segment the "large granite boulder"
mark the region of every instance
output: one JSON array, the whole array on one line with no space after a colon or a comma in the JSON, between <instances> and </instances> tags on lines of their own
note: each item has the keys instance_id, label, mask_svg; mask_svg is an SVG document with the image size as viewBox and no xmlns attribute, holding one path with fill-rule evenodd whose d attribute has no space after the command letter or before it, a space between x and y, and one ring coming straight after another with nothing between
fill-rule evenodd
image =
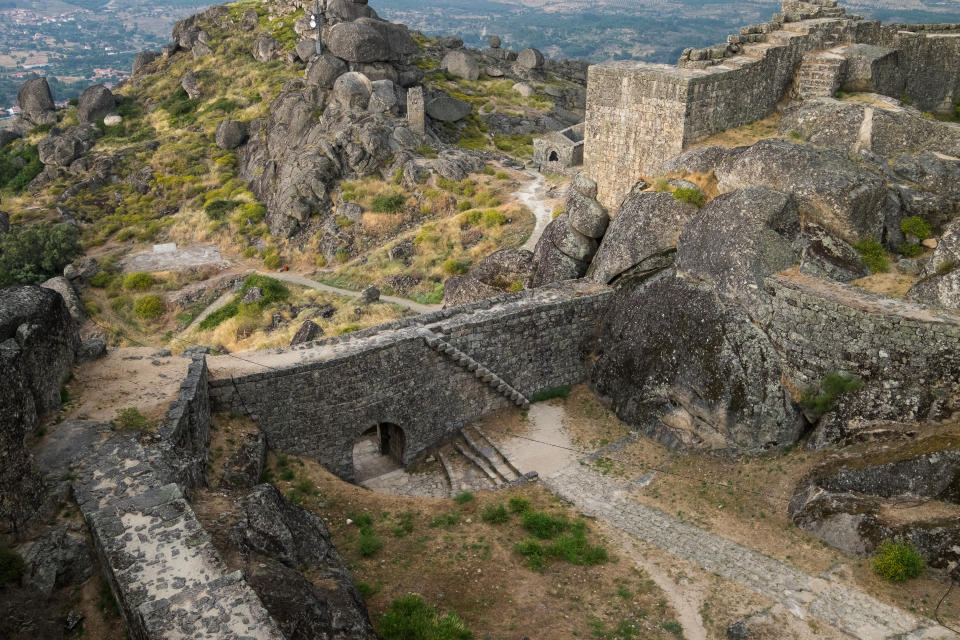
<instances>
[{"instance_id":1,"label":"large granite boulder","mask_svg":"<svg viewBox=\"0 0 960 640\"><path fill-rule=\"evenodd\" d=\"M348 66L345 61L335 56L325 53L312 60L306 70L305 78L308 83L323 88L328 88L332 87L336 79L348 71Z\"/></svg>"},{"instance_id":2,"label":"large granite boulder","mask_svg":"<svg viewBox=\"0 0 960 640\"><path fill-rule=\"evenodd\" d=\"M535 288L562 281L580 278L585 275L590 264L587 259L579 259L569 253L590 258L596 250L597 244L595 239L584 236L569 226L566 214L561 214L548 225L535 247L533 261L534 274L530 286Z\"/></svg>"},{"instance_id":3,"label":"large granite boulder","mask_svg":"<svg viewBox=\"0 0 960 640\"><path fill-rule=\"evenodd\" d=\"M79 99L77 109L78 120L81 125L95 123L113 112L116 107L116 99L110 90L102 84L98 84L89 87L82 93Z\"/></svg>"},{"instance_id":4,"label":"large granite boulder","mask_svg":"<svg viewBox=\"0 0 960 640\"><path fill-rule=\"evenodd\" d=\"M215 132L215 140L218 147L225 150L233 150L245 143L249 135L247 123L229 119L224 119L218 123Z\"/></svg>"},{"instance_id":5,"label":"large granite boulder","mask_svg":"<svg viewBox=\"0 0 960 640\"><path fill-rule=\"evenodd\" d=\"M494 252L481 260L468 272L470 277L492 287L503 290L515 288L519 285L525 285L533 274L533 255L530 251L519 249L504 249Z\"/></svg>"},{"instance_id":6,"label":"large granite boulder","mask_svg":"<svg viewBox=\"0 0 960 640\"><path fill-rule=\"evenodd\" d=\"M471 277L459 276L454 276L444 281L444 289L443 306L447 308L469 304L503 294L502 290L486 284Z\"/></svg>"},{"instance_id":7,"label":"large granite boulder","mask_svg":"<svg viewBox=\"0 0 960 640\"><path fill-rule=\"evenodd\" d=\"M62 276L57 276L46 281L40 286L57 292L63 299L71 316L78 326L86 320L86 316L83 304L77 292L69 280Z\"/></svg>"},{"instance_id":8,"label":"large granite boulder","mask_svg":"<svg viewBox=\"0 0 960 640\"><path fill-rule=\"evenodd\" d=\"M37 148L40 161L45 165L60 168L66 168L75 160L88 151L93 145L89 129L85 127L74 127L62 133L48 136L38 143Z\"/></svg>"},{"instance_id":9,"label":"large granite boulder","mask_svg":"<svg viewBox=\"0 0 960 640\"><path fill-rule=\"evenodd\" d=\"M291 340L290 346L294 346L311 342L316 340L323 336L324 332L322 328L311 320L305 320Z\"/></svg>"},{"instance_id":10,"label":"large granite boulder","mask_svg":"<svg viewBox=\"0 0 960 640\"><path fill-rule=\"evenodd\" d=\"M532 71L542 69L545 63L545 59L543 55L539 50L531 48L521 50L517 58L517 65L524 69Z\"/></svg>"},{"instance_id":11,"label":"large granite boulder","mask_svg":"<svg viewBox=\"0 0 960 640\"><path fill-rule=\"evenodd\" d=\"M451 51L444 56L441 67L453 75L469 81L474 81L478 79L480 74L480 68L476 59L463 49Z\"/></svg>"},{"instance_id":12,"label":"large granite boulder","mask_svg":"<svg viewBox=\"0 0 960 640\"><path fill-rule=\"evenodd\" d=\"M308 62L317 55L317 40L313 38L306 38L298 42L295 48L295 53L300 61L306 63Z\"/></svg>"},{"instance_id":13,"label":"large granite boulder","mask_svg":"<svg viewBox=\"0 0 960 640\"><path fill-rule=\"evenodd\" d=\"M756 186L777 190L793 196L804 219L819 224L836 236L851 244L867 238L880 239L884 237L887 222L883 206L887 197L885 182L880 176L862 167L839 152L814 148L780 140L763 140L750 147L734 152L725 158L715 171L719 189L724 192Z\"/></svg>"},{"instance_id":14,"label":"large granite boulder","mask_svg":"<svg viewBox=\"0 0 960 640\"><path fill-rule=\"evenodd\" d=\"M44 125L55 124L57 120L55 105L46 77L28 79L18 90L18 104L21 109L21 116L34 125Z\"/></svg>"},{"instance_id":15,"label":"large granite boulder","mask_svg":"<svg viewBox=\"0 0 960 640\"><path fill-rule=\"evenodd\" d=\"M142 51L136 55L132 64L131 74L135 76L147 66L160 57L160 53L155 51Z\"/></svg>"},{"instance_id":16,"label":"large granite boulder","mask_svg":"<svg viewBox=\"0 0 960 640\"><path fill-rule=\"evenodd\" d=\"M252 50L252 54L255 60L259 62L265 63L270 61L277 57L282 50L282 46L278 41L271 37L267 36L261 36L254 44Z\"/></svg>"},{"instance_id":17,"label":"large granite boulder","mask_svg":"<svg viewBox=\"0 0 960 640\"><path fill-rule=\"evenodd\" d=\"M321 580L318 586L298 572L276 561L260 558L247 566L246 578L288 640L376 640L377 636L372 628L363 599L348 578Z\"/></svg>"},{"instance_id":18,"label":"large granite boulder","mask_svg":"<svg viewBox=\"0 0 960 640\"><path fill-rule=\"evenodd\" d=\"M366 110L369 104L373 89L372 84L366 76L357 72L348 72L338 77L334 83L331 100L345 110Z\"/></svg>"},{"instance_id":19,"label":"large granite boulder","mask_svg":"<svg viewBox=\"0 0 960 640\"><path fill-rule=\"evenodd\" d=\"M23 555L26 568L21 580L23 585L34 589L46 596L50 596L56 588L82 584L94 574L94 554L82 536L70 533L66 525L61 525L49 529L33 542Z\"/></svg>"},{"instance_id":20,"label":"large granite boulder","mask_svg":"<svg viewBox=\"0 0 960 640\"><path fill-rule=\"evenodd\" d=\"M361 18L353 22L343 22L332 27L326 41L327 47L332 54L349 62L363 63L381 61L396 61L416 53L420 50L404 26L368 18Z\"/></svg>"},{"instance_id":21,"label":"large granite boulder","mask_svg":"<svg viewBox=\"0 0 960 640\"><path fill-rule=\"evenodd\" d=\"M705 146L691 149L667 162L663 167L663 173L668 174L707 174L714 170L731 152L731 148L720 146Z\"/></svg>"},{"instance_id":22,"label":"large granite boulder","mask_svg":"<svg viewBox=\"0 0 960 640\"><path fill-rule=\"evenodd\" d=\"M599 283L607 284L623 273L631 270L648 273L666 268L673 264L678 239L684 227L698 211L694 206L679 202L670 193L636 192L629 195L613 218L586 275Z\"/></svg>"},{"instance_id":23,"label":"large granite boulder","mask_svg":"<svg viewBox=\"0 0 960 640\"><path fill-rule=\"evenodd\" d=\"M455 98L444 92L440 91L434 91L430 95L425 104L425 111L432 119L442 122L455 122L461 120L473 111L473 103Z\"/></svg>"},{"instance_id":24,"label":"large granite boulder","mask_svg":"<svg viewBox=\"0 0 960 640\"><path fill-rule=\"evenodd\" d=\"M576 176L566 195L565 210L569 218L571 227L578 232L585 236L596 239L603 238L609 224L610 218L606 210L596 199L598 188L596 182L588 178L581 173Z\"/></svg>"},{"instance_id":25,"label":"large granite boulder","mask_svg":"<svg viewBox=\"0 0 960 640\"><path fill-rule=\"evenodd\" d=\"M627 286L616 293L604 324L597 358L590 373L591 384L599 395L609 399L618 418L674 449L746 452L794 444L802 432L805 423L782 385L780 358L767 337L738 304L717 296L714 287L669 273L646 284Z\"/></svg>"},{"instance_id":26,"label":"large granite boulder","mask_svg":"<svg viewBox=\"0 0 960 640\"><path fill-rule=\"evenodd\" d=\"M378 18L377 14L365 1L351 0L328 0L326 8L326 18L333 24L340 22L352 22L361 18Z\"/></svg>"}]
</instances>

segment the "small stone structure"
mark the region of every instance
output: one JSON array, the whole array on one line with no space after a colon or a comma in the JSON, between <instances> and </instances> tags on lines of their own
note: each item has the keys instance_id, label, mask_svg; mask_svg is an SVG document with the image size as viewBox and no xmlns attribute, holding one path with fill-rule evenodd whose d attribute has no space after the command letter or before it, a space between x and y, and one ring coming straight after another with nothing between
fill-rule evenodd
<instances>
[{"instance_id":1,"label":"small stone structure","mask_svg":"<svg viewBox=\"0 0 960 640\"><path fill-rule=\"evenodd\" d=\"M614 211L639 178L656 176L666 161L709 135L769 116L786 96L811 98L830 94L838 88L879 93L897 98L906 97L922 111L948 110L960 94L960 25L886 25L848 14L832 0L787 1L770 22L745 27L722 45L701 50L687 49L677 66L619 61L589 67L584 156L585 172L599 184L599 202Z\"/></svg>"},{"instance_id":2,"label":"small stone structure","mask_svg":"<svg viewBox=\"0 0 960 640\"><path fill-rule=\"evenodd\" d=\"M558 132L550 132L533 140L534 149L533 158L534 163L542 173L557 173L564 174L574 167L578 167L583 164L584 136L584 122Z\"/></svg>"},{"instance_id":3,"label":"small stone structure","mask_svg":"<svg viewBox=\"0 0 960 640\"><path fill-rule=\"evenodd\" d=\"M419 86L408 89L407 94L407 118L408 128L415 134L422 138L425 134L425 103L423 87Z\"/></svg>"}]
</instances>

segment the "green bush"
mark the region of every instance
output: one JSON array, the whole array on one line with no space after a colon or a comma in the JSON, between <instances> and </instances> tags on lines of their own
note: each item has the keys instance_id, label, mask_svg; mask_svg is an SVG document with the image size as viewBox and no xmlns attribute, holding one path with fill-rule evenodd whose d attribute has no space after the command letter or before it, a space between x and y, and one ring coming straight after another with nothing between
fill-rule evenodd
<instances>
[{"instance_id":1,"label":"green bush","mask_svg":"<svg viewBox=\"0 0 960 640\"><path fill-rule=\"evenodd\" d=\"M463 212L468 211L473 208L473 203L468 200L463 200L457 203L457 207L458 211Z\"/></svg>"},{"instance_id":2,"label":"green bush","mask_svg":"<svg viewBox=\"0 0 960 640\"><path fill-rule=\"evenodd\" d=\"M900 226L902 233L913 235L922 241L930 237L932 231L930 226L926 220L918 216L911 216L902 221Z\"/></svg>"},{"instance_id":3,"label":"green bush","mask_svg":"<svg viewBox=\"0 0 960 640\"><path fill-rule=\"evenodd\" d=\"M488 505L484 510L481 516L484 522L491 524L501 524L509 521L510 517L509 513L506 508L502 503Z\"/></svg>"},{"instance_id":4,"label":"green bush","mask_svg":"<svg viewBox=\"0 0 960 640\"><path fill-rule=\"evenodd\" d=\"M358 551L362 557L367 557L372 556L382 549L383 545L382 539L371 529L364 529L358 539Z\"/></svg>"},{"instance_id":5,"label":"green bush","mask_svg":"<svg viewBox=\"0 0 960 640\"><path fill-rule=\"evenodd\" d=\"M171 126L183 126L191 124L196 121L196 108L200 104L200 100L191 100L185 90L181 87L164 100L159 106L170 114Z\"/></svg>"},{"instance_id":6,"label":"green bush","mask_svg":"<svg viewBox=\"0 0 960 640\"><path fill-rule=\"evenodd\" d=\"M238 294L228 303L223 307L213 312L202 321L199 326L203 330L211 330L223 322L238 315L241 309L241 301L248 290L253 287L260 288L262 296L259 301L248 305L243 305L250 314L254 315L270 305L284 300L289 297L289 289L278 280L258 274L254 274L246 277Z\"/></svg>"},{"instance_id":7,"label":"green bush","mask_svg":"<svg viewBox=\"0 0 960 640\"><path fill-rule=\"evenodd\" d=\"M461 275L467 273L470 264L450 258L444 262L443 267L444 272L450 275Z\"/></svg>"},{"instance_id":8,"label":"green bush","mask_svg":"<svg viewBox=\"0 0 960 640\"><path fill-rule=\"evenodd\" d=\"M706 202L706 197L700 189L693 187L678 187L673 193L674 199L680 202L690 204L698 208L700 208L704 206Z\"/></svg>"},{"instance_id":9,"label":"green bush","mask_svg":"<svg viewBox=\"0 0 960 640\"><path fill-rule=\"evenodd\" d=\"M282 265L282 260L278 254L274 253L271 253L264 257L263 263L265 267L272 269L279 269Z\"/></svg>"},{"instance_id":10,"label":"green bush","mask_svg":"<svg viewBox=\"0 0 960 640\"><path fill-rule=\"evenodd\" d=\"M507 216L503 213L495 209L490 209L483 212L483 223L486 228L491 228L505 224L507 220Z\"/></svg>"},{"instance_id":11,"label":"green bush","mask_svg":"<svg viewBox=\"0 0 960 640\"><path fill-rule=\"evenodd\" d=\"M0 237L0 287L15 284L39 284L52 277L62 274L64 268L78 256L82 254L78 231L73 225L63 224L37 223L23 226L11 226L7 233Z\"/></svg>"},{"instance_id":12,"label":"green bush","mask_svg":"<svg viewBox=\"0 0 960 640\"><path fill-rule=\"evenodd\" d=\"M889 271L889 262L884 248L880 242L872 238L868 238L856 244L855 248L862 256L867 267L874 273L885 273Z\"/></svg>"},{"instance_id":13,"label":"green bush","mask_svg":"<svg viewBox=\"0 0 960 640\"><path fill-rule=\"evenodd\" d=\"M460 491L454 498L454 502L461 505L470 502L474 500L474 494L469 491Z\"/></svg>"},{"instance_id":14,"label":"green bush","mask_svg":"<svg viewBox=\"0 0 960 640\"><path fill-rule=\"evenodd\" d=\"M434 608L426 604L419 595L410 594L394 600L384 614L379 628L380 637L384 640L472 640L473 634L455 612L449 612L441 616Z\"/></svg>"},{"instance_id":15,"label":"green bush","mask_svg":"<svg viewBox=\"0 0 960 640\"><path fill-rule=\"evenodd\" d=\"M396 193L389 195L383 195L374 197L371 203L371 211L378 213L400 213L404 211L406 204L406 198L404 194L400 193Z\"/></svg>"},{"instance_id":16,"label":"green bush","mask_svg":"<svg viewBox=\"0 0 960 640\"><path fill-rule=\"evenodd\" d=\"M511 497L508 502L509 509L514 513L520 514L528 512L531 506L530 500L522 497Z\"/></svg>"},{"instance_id":17,"label":"green bush","mask_svg":"<svg viewBox=\"0 0 960 640\"><path fill-rule=\"evenodd\" d=\"M550 559L562 560L572 564L588 566L605 563L610 559L605 547L588 544L586 524L582 521L571 523L542 514L537 519L540 523L532 530L524 526L542 540L553 539L549 544L534 540L527 540L515 546L515 551L524 556L530 568L538 570L544 568ZM533 516L540 512L533 512L524 515L525 524Z\"/></svg>"},{"instance_id":18,"label":"green bush","mask_svg":"<svg viewBox=\"0 0 960 640\"><path fill-rule=\"evenodd\" d=\"M152 426L150 422L135 406L118 410L116 416L112 422L114 427L123 430L143 431Z\"/></svg>"},{"instance_id":19,"label":"green bush","mask_svg":"<svg viewBox=\"0 0 960 640\"><path fill-rule=\"evenodd\" d=\"M811 386L804 389L800 401L802 405L819 416L825 414L833 408L843 394L855 392L861 389L865 385L862 380L852 375L835 372L830 372L824 377L819 386Z\"/></svg>"},{"instance_id":20,"label":"green bush","mask_svg":"<svg viewBox=\"0 0 960 640\"><path fill-rule=\"evenodd\" d=\"M104 270L100 270L90 279L90 285L96 288L105 288L114 280L114 275Z\"/></svg>"},{"instance_id":21,"label":"green bush","mask_svg":"<svg viewBox=\"0 0 960 640\"><path fill-rule=\"evenodd\" d=\"M898 247L898 252L902 255L906 257L915 257L919 255L923 252L923 245L903 244Z\"/></svg>"},{"instance_id":22,"label":"green bush","mask_svg":"<svg viewBox=\"0 0 960 640\"><path fill-rule=\"evenodd\" d=\"M132 272L124 277L122 285L124 289L131 290L146 290L153 286L156 282L156 280L152 274L145 272Z\"/></svg>"},{"instance_id":23,"label":"green bush","mask_svg":"<svg viewBox=\"0 0 960 640\"><path fill-rule=\"evenodd\" d=\"M482 212L479 210L472 210L474 211L469 211L463 215L463 220L466 224L471 226L475 225L479 223L482 217Z\"/></svg>"},{"instance_id":24,"label":"green bush","mask_svg":"<svg viewBox=\"0 0 960 640\"><path fill-rule=\"evenodd\" d=\"M15 583L19 581L25 569L25 564L23 558L16 552L4 546L0 545L0 585L8 583Z\"/></svg>"},{"instance_id":25,"label":"green bush","mask_svg":"<svg viewBox=\"0 0 960 640\"><path fill-rule=\"evenodd\" d=\"M21 193L43 169L36 147L32 145L21 145L11 144L0 151L0 189L8 189L15 193Z\"/></svg>"},{"instance_id":26,"label":"green bush","mask_svg":"<svg viewBox=\"0 0 960 640\"><path fill-rule=\"evenodd\" d=\"M570 524L566 519L554 517L544 512L538 511L529 511L524 514L521 522L524 529L536 537L542 539L550 539L565 531L569 528Z\"/></svg>"},{"instance_id":27,"label":"green bush","mask_svg":"<svg viewBox=\"0 0 960 640\"><path fill-rule=\"evenodd\" d=\"M883 541L877 548L872 564L875 572L887 581L896 583L917 577L924 571L925 565L924 559L910 542L900 539Z\"/></svg>"},{"instance_id":28,"label":"green bush","mask_svg":"<svg viewBox=\"0 0 960 640\"><path fill-rule=\"evenodd\" d=\"M153 295L146 295L138 299L135 303L133 309L135 315L141 319L155 319L163 315L164 311L164 304L160 297Z\"/></svg>"},{"instance_id":29,"label":"green bush","mask_svg":"<svg viewBox=\"0 0 960 640\"><path fill-rule=\"evenodd\" d=\"M529 400L533 403L540 402L556 398L560 398L563 399L568 398L572 390L571 386L562 386L545 389L534 394Z\"/></svg>"},{"instance_id":30,"label":"green bush","mask_svg":"<svg viewBox=\"0 0 960 640\"><path fill-rule=\"evenodd\" d=\"M214 200L205 205L204 210L208 218L212 220L220 220L225 219L226 215L238 207L241 203L230 200Z\"/></svg>"}]
</instances>

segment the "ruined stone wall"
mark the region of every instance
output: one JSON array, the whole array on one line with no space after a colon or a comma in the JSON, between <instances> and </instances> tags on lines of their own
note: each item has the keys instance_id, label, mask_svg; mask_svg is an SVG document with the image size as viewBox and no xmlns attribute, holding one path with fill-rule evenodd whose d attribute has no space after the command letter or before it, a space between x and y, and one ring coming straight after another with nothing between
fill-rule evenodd
<instances>
[{"instance_id":1,"label":"ruined stone wall","mask_svg":"<svg viewBox=\"0 0 960 640\"><path fill-rule=\"evenodd\" d=\"M331 471L350 481L353 477L352 447L360 435L379 423L397 424L405 434L404 462L410 462L417 454L486 414L510 405L510 400L448 356L429 347L424 340L434 334L470 356L527 397L547 388L576 383L585 378L583 355L592 340L609 293L605 288L589 294L573 288L544 296L543 292L526 295L491 309L451 313L448 318L430 326L431 333L417 325L391 330L342 344L334 357L280 369L209 381L213 407L249 413L265 433L271 448L316 458Z\"/></svg>"},{"instance_id":2,"label":"ruined stone wall","mask_svg":"<svg viewBox=\"0 0 960 640\"><path fill-rule=\"evenodd\" d=\"M168 454L167 457L176 468L176 482L185 489L206 485L206 461L210 436L211 413L208 389L208 373L205 358L202 354L196 354L189 366L185 379L181 382L177 401L173 402L159 430L162 441L162 446Z\"/></svg>"},{"instance_id":3,"label":"ruined stone wall","mask_svg":"<svg viewBox=\"0 0 960 640\"><path fill-rule=\"evenodd\" d=\"M766 288L773 301L772 320L766 329L771 340L783 357L788 376L794 384L805 386L818 384L828 372L845 372L870 382L866 391L872 400L863 410L865 418L894 418L905 421L936 417L949 397L960 393L960 317L918 305L872 295L850 287L809 278L779 276L766 279ZM888 415L892 407L897 415Z\"/></svg>"},{"instance_id":4,"label":"ruined stone wall","mask_svg":"<svg viewBox=\"0 0 960 640\"><path fill-rule=\"evenodd\" d=\"M877 40L870 43L896 50L899 69L905 82L903 93L892 97L901 98L906 96L913 105L923 111L951 111L955 100L960 100L960 29L948 29L938 30L926 29L913 31L905 30L899 24L878 29ZM943 25L950 28L956 25Z\"/></svg>"}]
</instances>

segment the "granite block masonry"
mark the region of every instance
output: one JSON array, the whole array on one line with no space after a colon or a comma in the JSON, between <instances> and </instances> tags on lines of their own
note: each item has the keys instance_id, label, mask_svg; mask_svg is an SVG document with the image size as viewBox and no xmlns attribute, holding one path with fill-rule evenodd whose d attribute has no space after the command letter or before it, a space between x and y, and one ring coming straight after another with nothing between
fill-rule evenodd
<instances>
[{"instance_id":1,"label":"granite block masonry","mask_svg":"<svg viewBox=\"0 0 960 640\"><path fill-rule=\"evenodd\" d=\"M851 63L837 66L835 82L843 90L870 91L908 100L922 111L949 110L960 95L960 31L959 25L885 25L850 15L830 0L799 2L788 0L770 22L744 28L722 45L702 50L687 50L677 66L632 62L610 62L589 67L584 150L585 173L599 183L599 202L614 212L639 178L655 178L666 161L710 135L764 118L803 84L804 61L830 53Z\"/></svg>"}]
</instances>

